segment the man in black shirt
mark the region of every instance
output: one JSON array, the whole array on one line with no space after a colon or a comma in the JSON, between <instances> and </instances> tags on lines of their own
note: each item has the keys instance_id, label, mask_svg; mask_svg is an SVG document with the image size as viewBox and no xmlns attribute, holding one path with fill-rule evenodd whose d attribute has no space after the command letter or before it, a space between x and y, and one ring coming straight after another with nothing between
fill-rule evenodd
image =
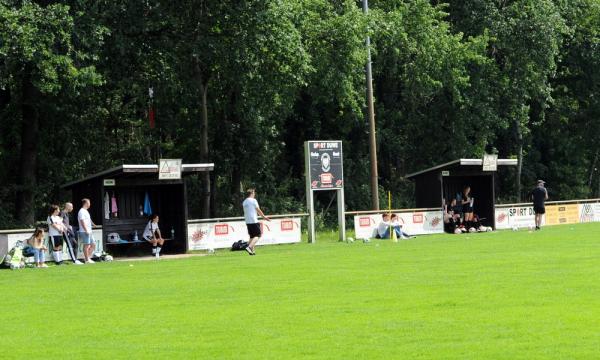
<instances>
[{"instance_id":1,"label":"man in black shirt","mask_svg":"<svg viewBox=\"0 0 600 360\"><path fill-rule=\"evenodd\" d=\"M548 198L548 194L547 190L544 185L546 183L542 180L537 180L537 187L532 190L530 194L535 214L535 222L536 230L540 230L543 216L545 213L545 202Z\"/></svg>"}]
</instances>

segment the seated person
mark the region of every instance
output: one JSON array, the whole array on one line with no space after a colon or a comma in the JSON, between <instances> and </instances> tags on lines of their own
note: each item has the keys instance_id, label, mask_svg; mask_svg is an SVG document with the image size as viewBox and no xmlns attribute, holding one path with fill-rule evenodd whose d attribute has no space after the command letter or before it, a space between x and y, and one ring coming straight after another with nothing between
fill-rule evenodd
<instances>
[{"instance_id":1,"label":"seated person","mask_svg":"<svg viewBox=\"0 0 600 360\"><path fill-rule=\"evenodd\" d=\"M460 215L454 212L454 206L457 200L453 199L450 205L446 207L446 210L444 214L444 230L448 233L454 234L458 234L462 233L460 226L461 221L460 220Z\"/></svg>"},{"instance_id":2,"label":"seated person","mask_svg":"<svg viewBox=\"0 0 600 360\"><path fill-rule=\"evenodd\" d=\"M402 226L399 221L399 216L398 218L397 214L392 214L391 217L391 224L394 229L395 230L398 237L406 239L407 238L414 238L417 236L411 236L402 230Z\"/></svg>"},{"instance_id":3,"label":"seated person","mask_svg":"<svg viewBox=\"0 0 600 360\"><path fill-rule=\"evenodd\" d=\"M401 227L398 221L397 215L393 214L393 215L386 213L382 215L382 220L378 226L377 231L377 238L384 239L390 239L391 237L390 228L392 228L396 234L397 238L406 238L411 237L407 234L402 232Z\"/></svg>"},{"instance_id":4,"label":"seated person","mask_svg":"<svg viewBox=\"0 0 600 360\"><path fill-rule=\"evenodd\" d=\"M153 214L150 219L143 233L143 238L147 241L151 243L153 247L152 253L157 259L159 258L161 249L164 243L164 239L162 237L159 227L158 228L159 217L157 214Z\"/></svg>"}]
</instances>

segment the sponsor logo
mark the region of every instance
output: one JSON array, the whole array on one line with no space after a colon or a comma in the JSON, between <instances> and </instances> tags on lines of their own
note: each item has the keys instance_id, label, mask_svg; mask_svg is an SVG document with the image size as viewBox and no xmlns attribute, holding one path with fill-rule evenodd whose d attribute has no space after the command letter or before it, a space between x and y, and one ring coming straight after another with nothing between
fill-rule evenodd
<instances>
[{"instance_id":1,"label":"sponsor logo","mask_svg":"<svg viewBox=\"0 0 600 360\"><path fill-rule=\"evenodd\" d=\"M363 217L359 218L359 226L362 227L369 227L371 224L371 219L368 217Z\"/></svg>"},{"instance_id":2,"label":"sponsor logo","mask_svg":"<svg viewBox=\"0 0 600 360\"><path fill-rule=\"evenodd\" d=\"M219 225L215 225L214 230L215 228L215 235L220 236L228 235L229 233L229 226L226 224L217 224Z\"/></svg>"},{"instance_id":3,"label":"sponsor logo","mask_svg":"<svg viewBox=\"0 0 600 360\"><path fill-rule=\"evenodd\" d=\"M336 181L336 185L337 187L341 187L343 182L344 181L340 179Z\"/></svg>"},{"instance_id":4,"label":"sponsor logo","mask_svg":"<svg viewBox=\"0 0 600 360\"><path fill-rule=\"evenodd\" d=\"M582 207L582 211L580 219L580 222L590 222L594 221L594 211L592 205L593 204L583 204Z\"/></svg>"},{"instance_id":5,"label":"sponsor logo","mask_svg":"<svg viewBox=\"0 0 600 360\"><path fill-rule=\"evenodd\" d=\"M497 220L498 223L502 223L506 221L507 217L506 213L504 212L503 212L498 215Z\"/></svg>"},{"instance_id":6,"label":"sponsor logo","mask_svg":"<svg viewBox=\"0 0 600 360\"><path fill-rule=\"evenodd\" d=\"M564 206L560 206L558 209L559 213L560 212L566 211L566 207Z\"/></svg>"},{"instance_id":7,"label":"sponsor logo","mask_svg":"<svg viewBox=\"0 0 600 360\"><path fill-rule=\"evenodd\" d=\"M435 227L439 225L441 221L441 220L438 216L434 217L430 223L432 227Z\"/></svg>"},{"instance_id":8,"label":"sponsor logo","mask_svg":"<svg viewBox=\"0 0 600 360\"><path fill-rule=\"evenodd\" d=\"M311 183L311 187L313 188L317 188L318 186L318 181L314 180L316 181L312 181Z\"/></svg>"},{"instance_id":9,"label":"sponsor logo","mask_svg":"<svg viewBox=\"0 0 600 360\"><path fill-rule=\"evenodd\" d=\"M291 220L282 220L280 224L281 231L292 231L294 226L294 222Z\"/></svg>"},{"instance_id":10,"label":"sponsor logo","mask_svg":"<svg viewBox=\"0 0 600 360\"><path fill-rule=\"evenodd\" d=\"M324 185L331 185L333 180L333 177L331 173L320 174L321 183Z\"/></svg>"},{"instance_id":11,"label":"sponsor logo","mask_svg":"<svg viewBox=\"0 0 600 360\"><path fill-rule=\"evenodd\" d=\"M205 230L196 230L192 235L192 241L196 243L202 241L207 235L207 231Z\"/></svg>"},{"instance_id":12,"label":"sponsor logo","mask_svg":"<svg viewBox=\"0 0 600 360\"><path fill-rule=\"evenodd\" d=\"M421 224L425 221L424 220L423 214L413 214L413 223L417 224Z\"/></svg>"}]
</instances>

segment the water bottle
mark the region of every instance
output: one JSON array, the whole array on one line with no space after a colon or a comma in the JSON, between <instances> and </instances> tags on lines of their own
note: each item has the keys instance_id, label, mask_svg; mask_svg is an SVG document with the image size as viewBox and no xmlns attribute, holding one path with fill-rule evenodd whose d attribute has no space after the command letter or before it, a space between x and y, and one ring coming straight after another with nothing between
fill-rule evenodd
<instances>
[{"instance_id":1,"label":"water bottle","mask_svg":"<svg viewBox=\"0 0 600 360\"><path fill-rule=\"evenodd\" d=\"M173 227L171 229L171 239L174 240L175 238L175 231Z\"/></svg>"},{"instance_id":2,"label":"water bottle","mask_svg":"<svg viewBox=\"0 0 600 360\"><path fill-rule=\"evenodd\" d=\"M133 240L134 242L138 242L139 241L138 236L137 229L134 234Z\"/></svg>"}]
</instances>

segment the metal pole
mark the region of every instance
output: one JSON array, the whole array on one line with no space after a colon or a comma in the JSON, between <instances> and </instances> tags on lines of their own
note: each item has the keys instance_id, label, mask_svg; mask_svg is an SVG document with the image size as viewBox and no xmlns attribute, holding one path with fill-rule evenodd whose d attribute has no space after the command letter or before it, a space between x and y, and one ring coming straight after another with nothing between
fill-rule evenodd
<instances>
[{"instance_id":1,"label":"metal pole","mask_svg":"<svg viewBox=\"0 0 600 360\"><path fill-rule=\"evenodd\" d=\"M369 144L371 173L371 202L372 210L379 210L378 181L376 138L375 116L374 111L372 76L370 44L370 38L368 35L366 38L367 53L368 57L366 67L367 94L367 98L369 122ZM363 10L364 14L368 14L368 0L363 0Z\"/></svg>"}]
</instances>

